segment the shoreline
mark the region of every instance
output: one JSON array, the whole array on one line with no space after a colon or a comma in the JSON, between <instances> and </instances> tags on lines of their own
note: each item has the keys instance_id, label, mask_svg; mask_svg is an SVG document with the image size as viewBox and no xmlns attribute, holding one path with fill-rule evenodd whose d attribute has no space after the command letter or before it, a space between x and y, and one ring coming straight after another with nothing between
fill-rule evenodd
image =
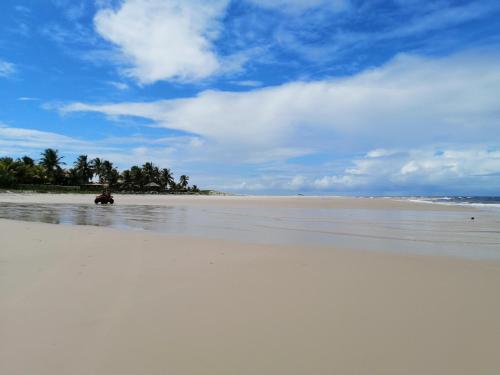
<instances>
[{"instance_id":1,"label":"shoreline","mask_svg":"<svg viewBox=\"0 0 500 375\"><path fill-rule=\"evenodd\" d=\"M186 195L164 194L121 194L117 193L113 195L117 204L151 205L190 204L205 205L216 204L243 207L247 206L262 207L303 208L343 208L359 206L363 208L408 209L459 210L463 208L467 209L469 206L450 205L431 202L407 200L400 197L367 197L345 196L269 196L247 195L243 196L229 195ZM20 203L85 204L93 204L93 198L96 194L86 193L77 194L71 193L60 193L5 192L0 194L0 202Z\"/></svg>"}]
</instances>

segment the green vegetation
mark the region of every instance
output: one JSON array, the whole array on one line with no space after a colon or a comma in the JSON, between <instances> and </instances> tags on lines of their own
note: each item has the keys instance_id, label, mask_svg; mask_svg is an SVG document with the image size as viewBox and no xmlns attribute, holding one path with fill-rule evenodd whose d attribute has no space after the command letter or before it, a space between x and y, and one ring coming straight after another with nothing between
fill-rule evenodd
<instances>
[{"instance_id":1,"label":"green vegetation","mask_svg":"<svg viewBox=\"0 0 500 375\"><path fill-rule=\"evenodd\" d=\"M0 157L0 188L22 189L26 190L63 192L68 191L74 192L79 191L94 191L105 185L115 191L130 192L148 192L152 191L174 193L202 193L196 185L189 186L189 176L181 175L177 183L172 172L168 167L161 169L149 161L140 167L136 165L120 173L114 166L112 162L98 158L91 160L85 155L79 155L71 168L65 169L63 159L58 150L52 149L47 149L41 153L41 157L38 162L27 156L16 159L9 157ZM91 183L95 176L99 184Z\"/></svg>"}]
</instances>

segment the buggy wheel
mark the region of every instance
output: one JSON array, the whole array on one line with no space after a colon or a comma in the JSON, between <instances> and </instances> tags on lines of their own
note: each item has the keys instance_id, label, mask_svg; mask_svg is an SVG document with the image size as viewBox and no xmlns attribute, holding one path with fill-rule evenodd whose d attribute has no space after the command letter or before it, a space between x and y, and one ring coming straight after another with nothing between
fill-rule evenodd
<instances>
[{"instance_id":1,"label":"buggy wheel","mask_svg":"<svg viewBox=\"0 0 500 375\"><path fill-rule=\"evenodd\" d=\"M114 200L112 199L110 199L109 202L112 206L114 204Z\"/></svg>"}]
</instances>

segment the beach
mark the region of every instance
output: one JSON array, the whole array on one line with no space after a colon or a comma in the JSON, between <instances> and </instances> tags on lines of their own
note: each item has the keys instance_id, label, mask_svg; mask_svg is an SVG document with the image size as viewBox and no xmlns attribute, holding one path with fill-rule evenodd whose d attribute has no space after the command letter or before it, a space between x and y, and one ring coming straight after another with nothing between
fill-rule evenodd
<instances>
[{"instance_id":1,"label":"beach","mask_svg":"<svg viewBox=\"0 0 500 375\"><path fill-rule=\"evenodd\" d=\"M0 219L0 374L382 374L497 374L500 370L500 263L497 256L499 240L497 216L471 208L387 199L310 197L236 197L118 196L113 211L98 211L87 195L0 194L0 203L15 214ZM162 226L132 224L147 217L157 217ZM36 215L25 215L25 205L32 205ZM108 219L117 213L121 220Z\"/></svg>"}]
</instances>

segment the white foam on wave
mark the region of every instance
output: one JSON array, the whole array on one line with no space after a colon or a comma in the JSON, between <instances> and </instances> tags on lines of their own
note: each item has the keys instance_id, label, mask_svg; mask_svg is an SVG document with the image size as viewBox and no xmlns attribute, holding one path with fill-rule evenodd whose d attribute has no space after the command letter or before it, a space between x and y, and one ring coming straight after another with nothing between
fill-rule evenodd
<instances>
[{"instance_id":1,"label":"white foam on wave","mask_svg":"<svg viewBox=\"0 0 500 375\"><path fill-rule=\"evenodd\" d=\"M441 201L445 198L438 197L440 198L413 198L405 199L408 201L418 203L433 204L450 206L473 207L482 210L493 212L500 215L500 203L484 203L461 201L463 202L456 202L452 201L453 198L446 199L445 201Z\"/></svg>"},{"instance_id":2,"label":"white foam on wave","mask_svg":"<svg viewBox=\"0 0 500 375\"><path fill-rule=\"evenodd\" d=\"M461 202L465 204L464 205L468 206L472 206L486 208L500 209L500 204L494 203L479 203Z\"/></svg>"}]
</instances>

